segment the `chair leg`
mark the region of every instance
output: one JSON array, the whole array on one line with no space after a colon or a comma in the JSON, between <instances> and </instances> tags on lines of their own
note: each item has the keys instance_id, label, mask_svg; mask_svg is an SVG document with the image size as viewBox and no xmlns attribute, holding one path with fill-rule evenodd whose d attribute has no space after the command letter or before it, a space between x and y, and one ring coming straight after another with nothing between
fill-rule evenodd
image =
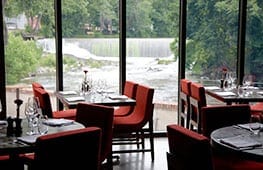
<instances>
[{"instance_id":1,"label":"chair leg","mask_svg":"<svg viewBox=\"0 0 263 170\"><path fill-rule=\"evenodd\" d=\"M152 162L154 162L154 143L153 128L153 120L150 120L149 123L149 127L150 133L149 134L150 144L151 154Z\"/></svg>"},{"instance_id":2,"label":"chair leg","mask_svg":"<svg viewBox=\"0 0 263 170\"><path fill-rule=\"evenodd\" d=\"M140 143L139 145L140 137L140 133L138 132L136 132L136 137L137 149L140 149Z\"/></svg>"},{"instance_id":3,"label":"chair leg","mask_svg":"<svg viewBox=\"0 0 263 170\"><path fill-rule=\"evenodd\" d=\"M145 132L141 131L141 137L142 149L145 149L145 142L144 133Z\"/></svg>"},{"instance_id":4,"label":"chair leg","mask_svg":"<svg viewBox=\"0 0 263 170\"><path fill-rule=\"evenodd\" d=\"M113 158L112 153L110 154L109 155L106 159L106 165L105 170L113 170Z\"/></svg>"}]
</instances>

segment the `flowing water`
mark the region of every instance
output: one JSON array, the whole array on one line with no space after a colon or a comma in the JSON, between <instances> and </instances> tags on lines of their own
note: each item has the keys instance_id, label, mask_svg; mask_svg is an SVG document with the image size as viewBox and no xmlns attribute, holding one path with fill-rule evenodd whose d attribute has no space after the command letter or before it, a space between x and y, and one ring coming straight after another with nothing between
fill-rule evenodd
<instances>
[{"instance_id":1,"label":"flowing water","mask_svg":"<svg viewBox=\"0 0 263 170\"><path fill-rule=\"evenodd\" d=\"M160 101L173 102L177 101L178 71L178 61L169 62L166 64L158 64L158 60L167 60L172 61L174 58L170 50L170 44L174 39L131 39L127 41L127 51L128 55L127 60L127 80L133 80L150 86L155 88L155 92L154 101ZM114 56L114 48L117 47L118 39L63 39L63 53L82 60L90 59L91 58L95 60L101 60L112 63L97 69L99 68L88 68L92 74L92 80L97 83L101 80L106 80L107 85L115 91L118 91L118 84L119 62L118 57L108 56L105 51ZM84 75L82 71L82 66L77 68L73 68L66 72L64 72L64 90L78 90ZM34 79L42 84L49 89L55 89L55 73L48 74L44 73L37 75ZM38 44L48 53L55 53L55 46L54 39L44 39L38 40ZM105 49L97 49L97 44L101 44Z\"/></svg>"}]
</instances>

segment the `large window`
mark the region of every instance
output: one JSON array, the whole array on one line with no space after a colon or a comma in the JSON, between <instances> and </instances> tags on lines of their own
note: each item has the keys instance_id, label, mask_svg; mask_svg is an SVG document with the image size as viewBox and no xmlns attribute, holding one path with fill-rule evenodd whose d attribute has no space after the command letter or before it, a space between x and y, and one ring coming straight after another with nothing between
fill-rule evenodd
<instances>
[{"instance_id":1,"label":"large window","mask_svg":"<svg viewBox=\"0 0 263 170\"><path fill-rule=\"evenodd\" d=\"M177 49L179 17L179 2L176 0L162 0L164 1L155 0L151 1L147 0L136 1L132 0L127 0L126 5L126 33L127 37L126 39L127 45L126 49L127 65L126 72L127 70L127 80L131 80L151 87L155 89L154 96L154 102L155 106L154 113L154 129L157 131L162 131L166 130L166 125L173 122L173 123L177 122L177 118L176 113L177 109L178 87L177 88L178 80L178 66Z\"/></svg>"},{"instance_id":2,"label":"large window","mask_svg":"<svg viewBox=\"0 0 263 170\"><path fill-rule=\"evenodd\" d=\"M119 34L119 0L113 0L98 1L84 0L76 1L68 0L62 0L62 13L63 59L63 72L64 90L80 90L84 75L84 70L87 70L88 79L92 91L110 89L116 92L119 92L119 40L118 42Z\"/></svg>"},{"instance_id":3,"label":"large window","mask_svg":"<svg viewBox=\"0 0 263 170\"><path fill-rule=\"evenodd\" d=\"M237 63L237 53L238 31L239 0L225 1L211 0L213 1L201 1L189 0L187 3L187 12L186 55L186 77L205 84L209 84L220 85L220 80L222 77L223 68L234 73L233 75L236 79Z\"/></svg>"},{"instance_id":4,"label":"large window","mask_svg":"<svg viewBox=\"0 0 263 170\"><path fill-rule=\"evenodd\" d=\"M246 31L245 62L245 67L244 74L247 75L253 75L254 79L255 82L256 80L256 85L262 87L263 85L263 68L262 70L263 64L262 56L263 54L263 29L262 31L263 23L263 12L262 14L263 6L263 2L261 1L248 1L247 10L247 18Z\"/></svg>"},{"instance_id":5,"label":"large window","mask_svg":"<svg viewBox=\"0 0 263 170\"><path fill-rule=\"evenodd\" d=\"M167 124L176 122L178 86L178 62L182 60L178 57L179 11L181 3L187 3L187 18L180 23L186 23L186 58L180 58L186 60L185 65L181 66L186 69L186 77L199 82L219 85L223 67L234 73L235 78L239 69L243 67L238 60L238 46L240 36L239 31L240 15L239 3L244 1L235 0L229 1L221 1L217 0L205 1L190 0L186 1L170 0L128 0L124 1L114 0L100 0L96 1L86 0L75 1L71 0L56 1L52 0L4 0L4 19L7 30L5 47L0 47L5 50L5 57L1 56L0 69L2 76L5 71L5 83L1 82L1 89L6 89L7 96L0 94L2 100L6 97L7 109L6 116L16 113L14 101L16 97L16 88L20 89L20 98L25 101L27 96L32 95L31 86L32 81L38 81L52 92L57 90L57 84L63 84L63 89L79 91L81 82L84 76L83 70L87 69L91 87L95 90L100 87L105 87L116 92L120 91L120 81L131 80L155 88L154 100L155 106L154 119L155 131L164 130ZM262 3L258 1L248 1L247 12L245 55L245 74L254 74L258 83L262 87L262 49ZM55 42L62 42L60 49ZM61 13L55 17L60 6ZM61 70L62 77L57 77ZM61 37L55 38L61 32ZM57 66L62 63L62 68ZM56 62L62 58L62 62ZM57 6L54 2L62 5ZM61 24L57 23L61 19Z\"/></svg>"},{"instance_id":6,"label":"large window","mask_svg":"<svg viewBox=\"0 0 263 170\"><path fill-rule=\"evenodd\" d=\"M16 105L13 101L18 97L16 94L16 89L19 88L19 98L26 102L27 98L32 95L31 82L36 81L44 85L49 90L55 90L55 55L56 51L51 44L54 44L54 35L55 31L54 26L55 21L54 18L54 4L53 0L23 1L25 0L7 0L5 4L4 19L7 30L6 34L5 57L6 81L7 114L7 117L16 115ZM24 112L23 108L25 104L22 104L20 110L22 117Z\"/></svg>"}]
</instances>

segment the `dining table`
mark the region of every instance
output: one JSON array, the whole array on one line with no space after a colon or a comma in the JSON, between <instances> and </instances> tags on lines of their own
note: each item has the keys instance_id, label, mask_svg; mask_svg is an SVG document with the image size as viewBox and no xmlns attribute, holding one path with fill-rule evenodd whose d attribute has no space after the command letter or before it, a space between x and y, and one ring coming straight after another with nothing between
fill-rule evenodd
<instances>
[{"instance_id":1,"label":"dining table","mask_svg":"<svg viewBox=\"0 0 263 170\"><path fill-rule=\"evenodd\" d=\"M263 102L263 90L262 88L254 87L249 90L251 90L249 95L241 95L243 96L238 95L237 88L228 89L228 90L215 86L204 86L206 94L218 100L227 104L228 105L230 105L234 103L244 104L248 104L252 102Z\"/></svg>"},{"instance_id":2,"label":"dining table","mask_svg":"<svg viewBox=\"0 0 263 170\"><path fill-rule=\"evenodd\" d=\"M15 135L7 135L6 131L2 130L1 128L0 135L0 155L9 155L10 160L18 160L19 153L20 154L34 152L34 144L37 138L41 135L45 135L45 134L41 134L29 135L26 133L28 132L30 128L29 128L27 119L22 119L21 125L22 129L22 133L18 136L14 134ZM43 125L47 126L47 129L46 134L56 133L57 132L72 130L76 129L85 128L84 125L72 120L62 119L56 119L58 120L52 119L47 119L46 123Z\"/></svg>"},{"instance_id":3,"label":"dining table","mask_svg":"<svg viewBox=\"0 0 263 170\"><path fill-rule=\"evenodd\" d=\"M136 100L121 94L118 94L110 92L96 92L85 94L81 94L77 92L73 91L57 91L59 92L54 92L55 95L63 105L67 108L71 109L76 108L78 103L80 102L84 102L102 105L111 106L133 106L136 104Z\"/></svg>"},{"instance_id":4,"label":"dining table","mask_svg":"<svg viewBox=\"0 0 263 170\"><path fill-rule=\"evenodd\" d=\"M225 153L223 154L229 153L234 154L245 159L250 160L261 162L263 162L263 124L261 124L261 131L260 133L256 135L251 131L249 127L249 123L245 123L247 124L239 124L220 128L213 131L210 136L211 142L212 147L218 151Z\"/></svg>"}]
</instances>

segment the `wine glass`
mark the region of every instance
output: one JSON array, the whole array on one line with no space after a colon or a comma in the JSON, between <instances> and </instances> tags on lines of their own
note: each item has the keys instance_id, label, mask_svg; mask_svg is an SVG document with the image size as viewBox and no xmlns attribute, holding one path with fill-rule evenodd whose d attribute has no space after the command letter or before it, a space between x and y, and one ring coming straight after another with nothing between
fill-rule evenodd
<instances>
[{"instance_id":1,"label":"wine glass","mask_svg":"<svg viewBox=\"0 0 263 170\"><path fill-rule=\"evenodd\" d=\"M243 85L238 85L237 88L237 93L239 97L243 97L244 93L244 89Z\"/></svg>"},{"instance_id":2,"label":"wine glass","mask_svg":"<svg viewBox=\"0 0 263 170\"><path fill-rule=\"evenodd\" d=\"M27 134L30 135L35 135L36 133L35 129L38 125L38 119L40 114L39 110L40 111L39 103L37 98L33 97L29 97L26 103L25 104L25 115L28 121L29 132L28 130Z\"/></svg>"},{"instance_id":3,"label":"wine glass","mask_svg":"<svg viewBox=\"0 0 263 170\"><path fill-rule=\"evenodd\" d=\"M253 79L251 75L244 75L243 80L243 85L249 87L250 85L251 87L253 83Z\"/></svg>"},{"instance_id":4,"label":"wine glass","mask_svg":"<svg viewBox=\"0 0 263 170\"><path fill-rule=\"evenodd\" d=\"M259 135L262 127L261 128L262 123L261 125L261 119L259 115L251 115L249 126L250 129L253 133L253 135Z\"/></svg>"},{"instance_id":5,"label":"wine glass","mask_svg":"<svg viewBox=\"0 0 263 170\"><path fill-rule=\"evenodd\" d=\"M245 92L244 90L244 96L248 96L252 94L252 90L251 87L253 84L253 76L251 75L244 75L242 83L243 83L244 88Z\"/></svg>"},{"instance_id":6,"label":"wine glass","mask_svg":"<svg viewBox=\"0 0 263 170\"><path fill-rule=\"evenodd\" d=\"M41 114L40 118L39 116L38 127L38 133L41 135L46 134L48 131L48 127L45 123L44 125L44 121L45 121L49 118L45 115Z\"/></svg>"}]
</instances>

